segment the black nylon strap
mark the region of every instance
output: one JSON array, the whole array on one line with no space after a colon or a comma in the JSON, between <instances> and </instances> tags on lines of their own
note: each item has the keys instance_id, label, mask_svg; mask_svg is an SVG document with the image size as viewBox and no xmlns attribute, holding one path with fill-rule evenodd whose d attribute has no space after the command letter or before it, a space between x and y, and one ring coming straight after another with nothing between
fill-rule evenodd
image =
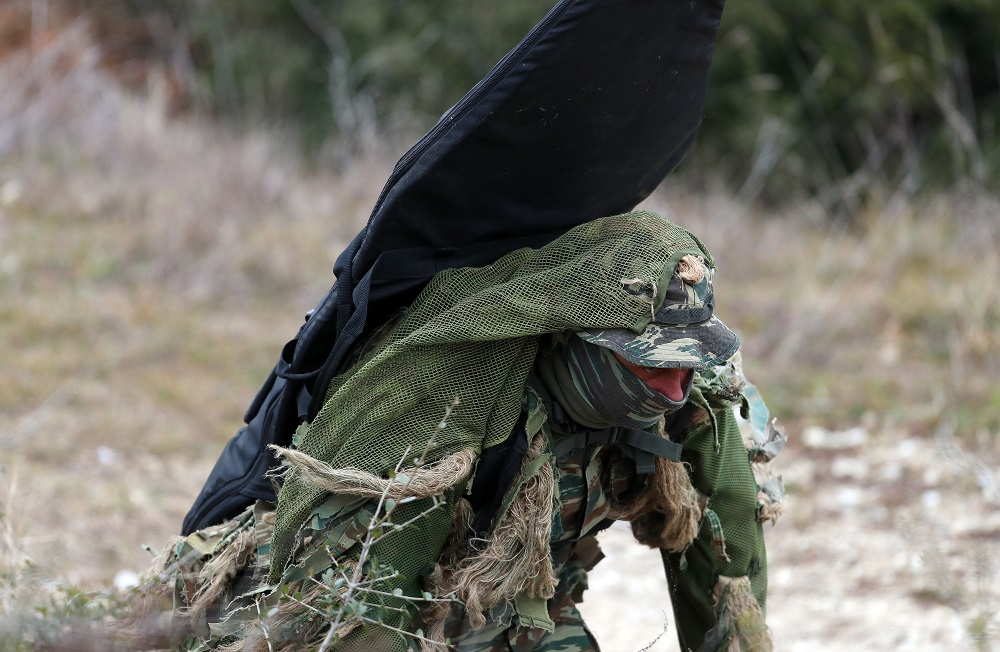
<instances>
[{"instance_id":1,"label":"black nylon strap","mask_svg":"<svg viewBox=\"0 0 1000 652\"><path fill-rule=\"evenodd\" d=\"M466 495L473 509L474 518L470 528L476 537L488 531L492 518L499 510L503 497L517 476L529 446L525 429L526 423L526 415L522 414L511 434L505 441L497 445L484 449L480 455L470 493Z\"/></svg>"},{"instance_id":2,"label":"black nylon strap","mask_svg":"<svg viewBox=\"0 0 1000 652\"><path fill-rule=\"evenodd\" d=\"M599 430L586 431L567 436L556 443L554 453L557 458L563 458L572 451L581 448L620 442L630 446L637 450L676 462L680 460L682 449L680 444L651 433L639 430L616 427ZM649 465L647 460L640 465L645 468ZM637 468L640 473L644 472Z\"/></svg>"},{"instance_id":3,"label":"black nylon strap","mask_svg":"<svg viewBox=\"0 0 1000 652\"><path fill-rule=\"evenodd\" d=\"M636 475L647 475L652 474L655 470L655 457L650 453L642 450L634 449L633 451L633 458Z\"/></svg>"},{"instance_id":4,"label":"black nylon strap","mask_svg":"<svg viewBox=\"0 0 1000 652\"><path fill-rule=\"evenodd\" d=\"M636 449L676 462L680 460L682 449L681 445L668 439L643 431L630 429L625 432L622 441Z\"/></svg>"},{"instance_id":5,"label":"black nylon strap","mask_svg":"<svg viewBox=\"0 0 1000 652\"><path fill-rule=\"evenodd\" d=\"M609 438L605 438L604 441L598 441L599 436L608 434L611 429L597 431L589 431L577 433L566 437L555 443L554 453L557 459L561 459L574 450L586 448L590 445L608 443Z\"/></svg>"},{"instance_id":6,"label":"black nylon strap","mask_svg":"<svg viewBox=\"0 0 1000 652\"><path fill-rule=\"evenodd\" d=\"M636 472L640 474L648 474L653 472L655 468L654 455L679 462L683 448L681 444L648 432L616 426L604 429L578 432L566 436L555 443L553 452L557 459L561 459L574 450L591 446L619 442L625 443L635 449ZM534 380L531 384L543 399L547 410L556 421L566 421L566 416L561 405L552 399L542 383ZM677 422L675 417L672 421Z\"/></svg>"}]
</instances>

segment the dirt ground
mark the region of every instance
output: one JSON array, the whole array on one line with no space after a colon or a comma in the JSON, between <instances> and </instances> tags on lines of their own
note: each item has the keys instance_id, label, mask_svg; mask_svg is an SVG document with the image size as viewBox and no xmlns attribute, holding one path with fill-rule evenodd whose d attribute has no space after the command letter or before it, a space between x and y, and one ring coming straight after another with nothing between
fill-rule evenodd
<instances>
[{"instance_id":1,"label":"dirt ground","mask_svg":"<svg viewBox=\"0 0 1000 652\"><path fill-rule=\"evenodd\" d=\"M817 427L789 433L789 445L772 464L772 470L783 475L788 493L786 511L776 526L767 525L770 589L766 615L778 650L819 652L848 650L979 651L996 650L1000 617L1000 577L996 560L1000 554L1000 487L994 470L1000 467L1000 442L979 441L973 457L951 439L946 422L933 437L916 439L885 428L858 427L834 433ZM123 454L108 446L77 450L78 458L90 468L92 507L67 523L62 536L46 536L38 524L46 518L37 508L79 484L67 479L66 487L50 475L40 486L27 464L20 467L17 505L23 506L24 542L38 564L73 582L96 586L111 581L128 582L150 557L134 544L138 539L156 544L176 526L189 500L177 492L178 484L195 486L209 470L208 460L199 469L179 461L126 454L128 470L122 470ZM635 543L625 523L601 533L601 544L607 557L592 573L582 612L605 652L677 652L678 644L658 553ZM111 538L90 550L77 549L67 557L67 545L100 521Z\"/></svg>"},{"instance_id":2,"label":"dirt ground","mask_svg":"<svg viewBox=\"0 0 1000 652\"><path fill-rule=\"evenodd\" d=\"M946 424L931 443L882 431L876 437L863 427L834 433L814 427L793 435L789 447L772 464L783 476L789 493L785 514L775 527L766 526L770 569L770 587L767 614L777 649L790 652L855 650L944 651L996 649L1000 619L1000 577L996 560L1000 554L1000 488L994 471L998 458L972 457L951 443ZM592 572L589 593L581 609L603 648L612 652L648 650L662 652L679 650L674 627L647 649L663 628L664 615L673 623L658 554L635 543L626 525L603 532L601 544L608 557Z\"/></svg>"}]
</instances>

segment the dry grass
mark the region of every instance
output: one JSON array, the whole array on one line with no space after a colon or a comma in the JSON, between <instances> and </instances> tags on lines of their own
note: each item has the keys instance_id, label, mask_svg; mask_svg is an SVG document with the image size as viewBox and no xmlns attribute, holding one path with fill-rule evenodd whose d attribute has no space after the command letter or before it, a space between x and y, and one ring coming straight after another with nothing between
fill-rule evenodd
<instances>
[{"instance_id":1,"label":"dry grass","mask_svg":"<svg viewBox=\"0 0 1000 652\"><path fill-rule=\"evenodd\" d=\"M665 192L648 203L702 235L719 261L718 290L721 316L739 328L751 377L765 388L776 411L797 423L818 422L836 428L874 419L882 423L898 423L926 435L946 413L958 419L963 434L1000 430L1000 225L1000 200L994 197L941 196L920 205L891 203L861 216L854 229L833 228L803 207L777 215L747 214L746 209L722 197L668 199Z\"/></svg>"},{"instance_id":2,"label":"dry grass","mask_svg":"<svg viewBox=\"0 0 1000 652\"><path fill-rule=\"evenodd\" d=\"M155 90L144 100L125 94L97 68L95 53L81 26L68 29L43 50L0 59L0 323L0 574L30 558L49 576L92 589L111 581L119 571L140 571L150 560L140 543L158 545L179 528L180 519L283 345L333 280L329 270L335 255L365 219L395 158L379 152L359 158L348 170L307 170L282 146L280 133L230 135L203 119L166 120ZM988 471L1000 461L1000 205L996 198L955 193L914 205L889 201L848 229L831 228L813 206L802 206L779 215L761 214L723 196L694 196L670 185L646 203L702 236L719 261L720 314L743 335L747 370L793 435L810 425L833 429L862 425L877 440L884 433L932 446L934 434L951 429L957 459L975 460ZM888 484L878 499L890 507L914 501L904 477ZM978 497L975 480L955 474L956 489ZM790 528L808 528L815 513L792 513ZM807 451L792 441L795 464L815 463ZM11 603L0 592L0 613Z\"/></svg>"},{"instance_id":3,"label":"dry grass","mask_svg":"<svg viewBox=\"0 0 1000 652\"><path fill-rule=\"evenodd\" d=\"M94 585L112 577L118 569L141 569L148 557L136 544L157 543L179 527L179 520L281 349L332 282L331 261L364 219L392 160L359 159L352 169L336 176L307 174L274 134L233 136L203 120L167 122L156 100L131 98L102 73L83 29L71 28L40 53L13 55L0 63L0 267L0 344L4 351L0 379L0 484L19 480L19 501L4 508L6 524L19 523L22 542L43 564L72 582Z\"/></svg>"}]
</instances>

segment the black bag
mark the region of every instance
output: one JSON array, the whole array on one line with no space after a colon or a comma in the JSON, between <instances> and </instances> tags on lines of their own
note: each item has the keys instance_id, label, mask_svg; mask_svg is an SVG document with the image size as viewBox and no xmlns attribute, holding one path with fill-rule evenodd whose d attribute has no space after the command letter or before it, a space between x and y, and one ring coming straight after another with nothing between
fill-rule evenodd
<instances>
[{"instance_id":1,"label":"black bag","mask_svg":"<svg viewBox=\"0 0 1000 652\"><path fill-rule=\"evenodd\" d=\"M283 350L276 367L245 414L246 426L229 442L183 523L185 534L232 517L256 499L275 501L276 493L265 473L277 464L267 445L288 445L297 426L317 414L332 376L337 374L352 346L401 307L409 304L434 274L445 268L485 265L522 246L539 247L575 226L603 216L627 212L648 196L685 155L698 130L724 0L561 0L510 53L399 160L376 203L368 224L336 260L334 286Z\"/></svg>"}]
</instances>

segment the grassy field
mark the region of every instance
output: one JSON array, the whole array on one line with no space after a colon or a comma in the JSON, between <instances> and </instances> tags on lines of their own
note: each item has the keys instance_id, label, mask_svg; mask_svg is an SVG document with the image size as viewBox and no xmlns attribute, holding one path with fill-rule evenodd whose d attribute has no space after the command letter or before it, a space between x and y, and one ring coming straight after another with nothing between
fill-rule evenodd
<instances>
[{"instance_id":1,"label":"grassy field","mask_svg":"<svg viewBox=\"0 0 1000 652\"><path fill-rule=\"evenodd\" d=\"M0 60L0 333L0 616L10 612L26 592L55 581L92 590L145 569L151 557L141 544L157 547L173 532L286 341L332 283L332 260L364 221L404 143L376 145L340 169L306 169L284 146L282 133L232 134L197 117L167 120L154 83L147 98L131 97L100 72L84 34L70 30L47 50ZM914 474L934 472L935 460L966 461L967 473L949 472L942 481L957 496L955 506L995 518L1000 499L995 470L1000 466L1000 201L970 187L918 200L883 190L884 200L847 226L833 226L817 206L803 205L775 210L746 206L722 193L694 194L670 182L645 204L699 234L718 259L719 315L742 335L747 370L791 438L787 458L790 499L813 505L821 489L839 490L826 439L865 432L865 446L848 446L835 456L842 466L907 442L932 454ZM926 484L900 481L878 494L874 507L927 512ZM782 551L826 512L803 510L784 523ZM916 599L949 606L953 596L931 582ZM994 520L975 539L996 556L1000 527ZM961 560L963 550L931 546ZM879 485L862 471L858 486ZM782 631L792 650L796 627Z\"/></svg>"}]
</instances>

